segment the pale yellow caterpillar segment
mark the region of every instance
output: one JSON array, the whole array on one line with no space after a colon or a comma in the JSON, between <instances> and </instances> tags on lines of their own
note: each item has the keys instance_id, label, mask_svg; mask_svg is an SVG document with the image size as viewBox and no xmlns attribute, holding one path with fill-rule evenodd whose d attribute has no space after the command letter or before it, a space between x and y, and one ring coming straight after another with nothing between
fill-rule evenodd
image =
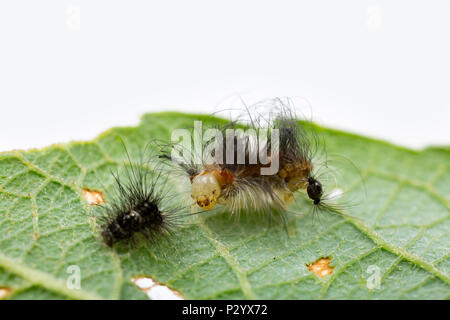
<instances>
[{"instance_id":1,"label":"pale yellow caterpillar segment","mask_svg":"<svg viewBox=\"0 0 450 320\"><path fill-rule=\"evenodd\" d=\"M221 187L219 183L216 175L212 172L203 172L193 178L192 182L191 191L191 196L194 200L203 210L207 210L212 209L217 201L221 194Z\"/></svg>"}]
</instances>

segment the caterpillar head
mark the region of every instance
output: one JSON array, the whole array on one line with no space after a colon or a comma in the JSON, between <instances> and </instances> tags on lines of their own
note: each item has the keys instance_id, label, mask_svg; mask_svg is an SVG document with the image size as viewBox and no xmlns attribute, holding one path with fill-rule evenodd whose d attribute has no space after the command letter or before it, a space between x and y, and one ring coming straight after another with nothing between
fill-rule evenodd
<instances>
[{"instance_id":1,"label":"caterpillar head","mask_svg":"<svg viewBox=\"0 0 450 320\"><path fill-rule=\"evenodd\" d=\"M198 205L204 210L208 210L213 208L216 202L219 197L221 192L221 188L217 179L215 175L211 172L207 173L202 173L194 177L192 181L191 192L191 196Z\"/></svg>"},{"instance_id":2,"label":"caterpillar head","mask_svg":"<svg viewBox=\"0 0 450 320\"><path fill-rule=\"evenodd\" d=\"M113 234L112 233L109 229L105 229L101 234L102 237L104 241L107 246L112 247L112 246L114 242Z\"/></svg>"},{"instance_id":3,"label":"caterpillar head","mask_svg":"<svg viewBox=\"0 0 450 320\"><path fill-rule=\"evenodd\" d=\"M322 198L323 192L322 184L319 181L312 177L309 177L308 180L307 193L310 199L312 199L315 205L321 204L320 203Z\"/></svg>"}]
</instances>

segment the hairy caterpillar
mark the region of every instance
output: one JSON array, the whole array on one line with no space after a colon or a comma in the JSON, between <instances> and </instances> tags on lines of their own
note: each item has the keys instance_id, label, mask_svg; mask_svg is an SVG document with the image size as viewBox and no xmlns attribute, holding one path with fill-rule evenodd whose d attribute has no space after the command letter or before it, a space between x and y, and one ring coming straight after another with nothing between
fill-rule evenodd
<instances>
[{"instance_id":1,"label":"hairy caterpillar","mask_svg":"<svg viewBox=\"0 0 450 320\"><path fill-rule=\"evenodd\" d=\"M218 204L226 206L233 213L239 213L243 211L254 211L273 214L286 212L294 200L296 194L303 190L312 202L314 210L323 209L338 210L340 206L327 203L331 196L325 193L314 162L316 154L321 146L318 137L307 124L299 122L291 106L280 99L274 99L270 101L271 107L267 115L246 109L250 120L243 135L234 132L244 127L236 121L232 121L222 126L215 128L220 133L215 134L214 148L210 148L212 139L208 141L202 146L206 151L200 162L194 162L190 156L187 162L184 152L182 157L174 158L167 150L162 152L161 157L172 160L190 177L191 187L191 197L198 206L204 210L210 210ZM265 133L267 138L264 143L261 143L261 133ZM265 160L260 157L261 147L267 156ZM275 171L269 172L274 163L278 164ZM256 135L247 134L249 129ZM232 135L228 133L230 129L234 131ZM255 158L255 149L259 156ZM187 148L181 147L178 151Z\"/></svg>"},{"instance_id":2,"label":"hairy caterpillar","mask_svg":"<svg viewBox=\"0 0 450 320\"><path fill-rule=\"evenodd\" d=\"M152 242L159 237L171 234L178 225L182 224L181 220L189 214L183 206L169 205L167 200L171 197L167 188L167 177L163 177L161 171L156 168L151 171L146 167L144 162L132 163L131 160L129 164L124 166L124 176L119 176L119 174L112 172L115 184L115 193L110 202L102 206L103 213L100 218L101 224L101 230L100 234L103 241L106 245L110 247L119 242L127 243L131 246L136 246L139 233L148 242ZM130 160L128 153L128 160Z\"/></svg>"}]
</instances>

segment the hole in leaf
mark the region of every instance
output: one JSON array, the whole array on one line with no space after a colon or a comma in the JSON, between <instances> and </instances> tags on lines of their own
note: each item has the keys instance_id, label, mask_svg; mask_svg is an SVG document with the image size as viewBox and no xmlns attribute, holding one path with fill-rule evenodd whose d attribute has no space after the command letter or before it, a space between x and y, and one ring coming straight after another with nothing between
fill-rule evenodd
<instances>
[{"instance_id":1,"label":"hole in leaf","mask_svg":"<svg viewBox=\"0 0 450 320\"><path fill-rule=\"evenodd\" d=\"M334 267L330 266L329 264L332 260L328 257L323 257L310 264L307 264L308 270L315 273L321 278L322 278L329 275L334 271Z\"/></svg>"},{"instance_id":2,"label":"hole in leaf","mask_svg":"<svg viewBox=\"0 0 450 320\"><path fill-rule=\"evenodd\" d=\"M88 188L84 188L82 191L85 198L89 205L93 206L98 205L105 202L103 194L101 191L86 189Z\"/></svg>"},{"instance_id":3,"label":"hole in leaf","mask_svg":"<svg viewBox=\"0 0 450 320\"><path fill-rule=\"evenodd\" d=\"M147 294L148 297L153 300L184 300L184 297L178 292L160 283L159 283L148 277L142 277L132 278L132 280L137 287L142 291Z\"/></svg>"},{"instance_id":4,"label":"hole in leaf","mask_svg":"<svg viewBox=\"0 0 450 320\"><path fill-rule=\"evenodd\" d=\"M10 294L12 290L10 288L4 287L0 287L0 299L4 299L5 298Z\"/></svg>"}]
</instances>

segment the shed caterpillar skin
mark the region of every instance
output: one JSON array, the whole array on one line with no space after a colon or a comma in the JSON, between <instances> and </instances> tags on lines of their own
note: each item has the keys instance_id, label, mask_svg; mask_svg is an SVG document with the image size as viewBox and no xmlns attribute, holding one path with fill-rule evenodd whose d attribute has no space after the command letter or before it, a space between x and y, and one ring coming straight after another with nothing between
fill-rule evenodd
<instances>
[{"instance_id":1,"label":"shed caterpillar skin","mask_svg":"<svg viewBox=\"0 0 450 320\"><path fill-rule=\"evenodd\" d=\"M129 245L129 247L136 247L138 243L137 240L140 234L147 242L152 242L159 238L173 233L178 225L180 225L182 218L189 214L186 209L180 206L170 206L165 202L169 196L167 190L163 189L167 178L162 177L162 173L156 169L152 176L150 176L150 171L144 167L142 161L137 163L130 163L129 167L125 167L125 171L124 176L120 176L116 173L111 173L115 181L115 194L111 201L102 207L103 213L100 219L100 235L104 243L110 247L117 243L124 243Z\"/></svg>"},{"instance_id":2,"label":"shed caterpillar skin","mask_svg":"<svg viewBox=\"0 0 450 320\"><path fill-rule=\"evenodd\" d=\"M249 163L251 145L247 139L244 153L245 163L240 164L235 161L228 164L223 151L223 161L208 164L194 165L187 163L178 163L189 176L191 183L191 196L197 205L204 210L210 210L217 204L225 205L233 213L239 213L243 211L276 212L285 212L293 202L295 193L300 190L304 190L315 206L324 206L323 200L324 196L322 185L314 175L313 156L317 150L318 145L316 137L308 132L306 127L298 122L289 106L283 104L280 99L274 99L276 106L271 111L273 119L258 118L251 121L250 127L258 132L263 129L267 128L269 133L267 147L267 152L270 162L264 165L259 159L253 164ZM260 169L270 167L274 157L278 157L279 169L274 174L262 175ZM274 132L274 128L278 130L279 142L279 148L272 148L270 136ZM224 138L226 129L233 129L238 127L237 123L232 121L221 128ZM234 156L236 161L238 149L235 139L234 148ZM226 150L226 139L224 139L222 150ZM169 158L167 153L162 157Z\"/></svg>"}]
</instances>

